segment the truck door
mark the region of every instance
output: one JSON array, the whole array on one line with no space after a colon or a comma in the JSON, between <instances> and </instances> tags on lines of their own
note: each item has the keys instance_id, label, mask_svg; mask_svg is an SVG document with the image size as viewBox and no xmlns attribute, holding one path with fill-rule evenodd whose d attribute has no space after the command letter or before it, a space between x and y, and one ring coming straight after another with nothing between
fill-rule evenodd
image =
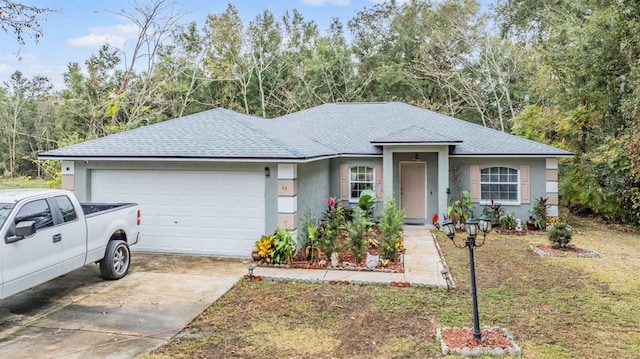
<instances>
[{"instance_id":1,"label":"truck door","mask_svg":"<svg viewBox=\"0 0 640 359\"><path fill-rule=\"evenodd\" d=\"M64 195L60 195L53 198L51 205L59 209L59 218L56 222L60 223L57 227L61 237L63 262L62 269L63 273L67 273L84 265L85 263L87 248L87 232L86 223L83 219L79 218L77 212L68 196Z\"/></svg>"},{"instance_id":2,"label":"truck door","mask_svg":"<svg viewBox=\"0 0 640 359\"><path fill-rule=\"evenodd\" d=\"M2 297L6 297L62 275L62 245L58 228L54 226L53 215L48 202L44 198L25 203L19 209L3 239L3 246L1 262L4 282L3 287ZM34 221L36 232L31 235L20 238L15 237L15 224L27 221Z\"/></svg>"}]
</instances>

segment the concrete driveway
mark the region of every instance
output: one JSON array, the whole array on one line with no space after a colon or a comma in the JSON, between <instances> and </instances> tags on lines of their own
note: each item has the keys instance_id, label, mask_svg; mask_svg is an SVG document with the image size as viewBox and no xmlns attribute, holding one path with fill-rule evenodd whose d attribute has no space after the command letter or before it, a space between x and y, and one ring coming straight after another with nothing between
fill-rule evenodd
<instances>
[{"instance_id":1,"label":"concrete driveway","mask_svg":"<svg viewBox=\"0 0 640 359\"><path fill-rule=\"evenodd\" d=\"M222 261L207 257L151 254L133 252L130 273L120 281L105 281L100 279L98 265L89 265L57 279L7 299L0 301L0 357L5 359L22 358L131 358L154 349L164 343L234 285L246 272L247 265L239 262Z\"/></svg>"}]
</instances>

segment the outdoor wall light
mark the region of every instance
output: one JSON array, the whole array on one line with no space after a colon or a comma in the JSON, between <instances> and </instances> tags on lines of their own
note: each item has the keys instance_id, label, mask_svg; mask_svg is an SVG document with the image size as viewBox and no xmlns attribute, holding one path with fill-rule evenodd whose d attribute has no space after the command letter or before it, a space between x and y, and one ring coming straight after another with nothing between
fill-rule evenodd
<instances>
[{"instance_id":1,"label":"outdoor wall light","mask_svg":"<svg viewBox=\"0 0 640 359\"><path fill-rule=\"evenodd\" d=\"M264 169L265 177L270 177L270 169L269 167L265 167Z\"/></svg>"},{"instance_id":2,"label":"outdoor wall light","mask_svg":"<svg viewBox=\"0 0 640 359\"><path fill-rule=\"evenodd\" d=\"M451 240L455 247L460 248L468 248L470 265L471 287L473 318L473 334L475 340L481 340L481 335L479 321L476 284L475 275L474 252L475 248L484 245L487 233L491 230L491 219L488 215L484 214L480 217L479 221L474 218L472 213L470 218L465 221L465 229L467 233L467 237L464 244L458 244L455 240L455 227L453 223L450 219L445 217L442 226L443 233ZM483 232L483 238L481 243L476 243L476 237L479 231ZM442 273L443 277L446 274Z\"/></svg>"}]
</instances>

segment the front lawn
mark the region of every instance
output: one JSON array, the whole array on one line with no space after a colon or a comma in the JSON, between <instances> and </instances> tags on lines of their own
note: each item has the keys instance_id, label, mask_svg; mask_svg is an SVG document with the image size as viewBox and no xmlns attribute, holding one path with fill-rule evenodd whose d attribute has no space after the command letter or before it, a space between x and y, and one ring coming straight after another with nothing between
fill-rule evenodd
<instances>
[{"instance_id":1,"label":"front lawn","mask_svg":"<svg viewBox=\"0 0 640 359\"><path fill-rule=\"evenodd\" d=\"M455 249L446 237L439 235L440 244L459 287L451 292L439 289L328 285L241 281L194 321L193 326L153 353L142 355L140 359L182 358L420 358L441 356L435 333L440 326L472 326L467 251ZM615 230L593 221L577 219L571 224L577 231L571 243L599 252L600 258L543 258L528 249L528 243L546 243L546 236L533 234L521 237L491 234L485 246L477 249L476 258L479 309L481 325L495 325L507 328L521 348L524 358L637 358L640 347L640 237L638 233Z\"/></svg>"}]
</instances>

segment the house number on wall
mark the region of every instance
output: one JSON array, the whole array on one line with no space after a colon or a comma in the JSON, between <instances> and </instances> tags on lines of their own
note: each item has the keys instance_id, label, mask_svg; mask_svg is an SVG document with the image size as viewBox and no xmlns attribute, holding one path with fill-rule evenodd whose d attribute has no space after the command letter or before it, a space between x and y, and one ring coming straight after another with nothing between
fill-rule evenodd
<instances>
[{"instance_id":1,"label":"house number on wall","mask_svg":"<svg viewBox=\"0 0 640 359\"><path fill-rule=\"evenodd\" d=\"M283 186L280 188L284 191L287 191L288 189L288 187L287 186Z\"/></svg>"}]
</instances>

